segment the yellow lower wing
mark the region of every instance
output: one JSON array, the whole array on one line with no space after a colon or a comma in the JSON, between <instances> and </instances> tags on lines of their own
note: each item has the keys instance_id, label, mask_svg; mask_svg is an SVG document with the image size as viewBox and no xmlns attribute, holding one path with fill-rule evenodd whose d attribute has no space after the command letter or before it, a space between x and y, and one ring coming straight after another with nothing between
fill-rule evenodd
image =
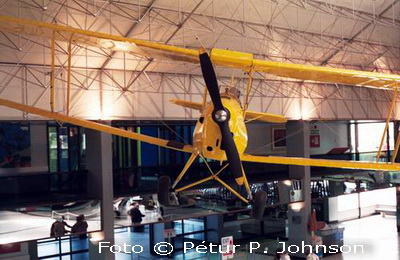
<instances>
[{"instance_id":1,"label":"yellow lower wing","mask_svg":"<svg viewBox=\"0 0 400 260\"><path fill-rule=\"evenodd\" d=\"M338 168L355 169L366 170L389 171L400 171L400 164L396 163L368 162L354 161L338 160L320 159L302 158L290 157L268 156L257 156L246 154L241 155L241 161L256 162L260 163L281 164L289 165L306 166L327 167L334 168Z\"/></svg>"},{"instance_id":2,"label":"yellow lower wing","mask_svg":"<svg viewBox=\"0 0 400 260\"><path fill-rule=\"evenodd\" d=\"M91 129L103 132L114 135L128 138L171 149L184 152L192 153L193 149L191 145L183 144L178 142L166 140L145 135L129 131L94 122L86 120L64 115L22 104L0 98L0 105L3 106L23 111L29 113L34 114L58 121L69 123Z\"/></svg>"}]
</instances>

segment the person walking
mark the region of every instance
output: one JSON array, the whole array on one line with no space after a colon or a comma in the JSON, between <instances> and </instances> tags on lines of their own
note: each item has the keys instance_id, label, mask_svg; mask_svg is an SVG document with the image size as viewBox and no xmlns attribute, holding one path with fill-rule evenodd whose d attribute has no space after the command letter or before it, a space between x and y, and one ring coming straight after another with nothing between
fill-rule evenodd
<instances>
[{"instance_id":1,"label":"person walking","mask_svg":"<svg viewBox=\"0 0 400 260\"><path fill-rule=\"evenodd\" d=\"M69 228L71 228L73 227L69 225L65 220L65 216L63 214L62 216L61 219L62 217L62 222L64 225L65 226Z\"/></svg>"},{"instance_id":2,"label":"person walking","mask_svg":"<svg viewBox=\"0 0 400 260\"><path fill-rule=\"evenodd\" d=\"M65 228L65 223L64 225L63 220L61 217L57 219L56 220L52 225L50 231L50 235L51 237L55 237L57 238L63 236L68 232Z\"/></svg>"},{"instance_id":3,"label":"person walking","mask_svg":"<svg viewBox=\"0 0 400 260\"><path fill-rule=\"evenodd\" d=\"M85 216L82 214L80 214L76 219L76 223L72 226L71 231L72 234L81 234L78 236L82 239L83 239L87 237L86 234L88 228L88 224L86 220L85 221Z\"/></svg>"},{"instance_id":4,"label":"person walking","mask_svg":"<svg viewBox=\"0 0 400 260\"><path fill-rule=\"evenodd\" d=\"M131 223L134 225L139 225L142 221L143 217L145 217L145 215L141 213L140 209L139 208L139 203L134 204L134 203L130 205L134 206L128 211L128 214L131 218ZM135 232L142 232L144 229L144 227L142 226L135 226L134 229Z\"/></svg>"}]
</instances>

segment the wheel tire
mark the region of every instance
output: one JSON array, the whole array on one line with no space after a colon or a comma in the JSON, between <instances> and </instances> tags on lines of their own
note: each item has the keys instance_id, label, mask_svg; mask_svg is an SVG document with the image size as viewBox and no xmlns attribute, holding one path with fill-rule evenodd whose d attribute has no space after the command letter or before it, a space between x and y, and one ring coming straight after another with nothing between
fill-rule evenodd
<instances>
[{"instance_id":1,"label":"wheel tire","mask_svg":"<svg viewBox=\"0 0 400 260\"><path fill-rule=\"evenodd\" d=\"M171 184L171 180L169 176L163 175L165 176L161 176L158 181L158 187L157 192L158 202L163 206L169 206L170 204L170 194Z\"/></svg>"},{"instance_id":2,"label":"wheel tire","mask_svg":"<svg viewBox=\"0 0 400 260\"><path fill-rule=\"evenodd\" d=\"M250 214L252 218L259 220L263 217L266 204L267 200L267 193L264 191L259 191L255 194L253 202L253 207Z\"/></svg>"}]
</instances>

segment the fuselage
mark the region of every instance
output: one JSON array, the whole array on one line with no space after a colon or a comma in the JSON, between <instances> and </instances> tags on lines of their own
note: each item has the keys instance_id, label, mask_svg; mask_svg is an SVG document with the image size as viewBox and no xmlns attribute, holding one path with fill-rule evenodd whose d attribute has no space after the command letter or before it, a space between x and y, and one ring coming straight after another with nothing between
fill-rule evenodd
<instances>
[{"instance_id":1,"label":"fuselage","mask_svg":"<svg viewBox=\"0 0 400 260\"><path fill-rule=\"evenodd\" d=\"M205 106L195 127L193 140L194 152L201 155L206 158L222 161L226 160L225 152L221 147L221 135L219 126L213 119L212 115L214 108L213 104L210 102ZM247 131L244 120L243 111L239 102L233 95L227 94L221 94L221 97L223 105L230 113L229 127L238 151L239 155L243 154L247 146Z\"/></svg>"}]
</instances>

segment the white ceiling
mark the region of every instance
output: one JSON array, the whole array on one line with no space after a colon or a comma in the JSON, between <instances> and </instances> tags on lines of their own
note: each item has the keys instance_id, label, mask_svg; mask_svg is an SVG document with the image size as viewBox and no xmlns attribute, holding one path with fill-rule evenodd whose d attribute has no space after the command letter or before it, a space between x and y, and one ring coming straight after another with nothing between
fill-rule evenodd
<instances>
[{"instance_id":1,"label":"white ceiling","mask_svg":"<svg viewBox=\"0 0 400 260\"><path fill-rule=\"evenodd\" d=\"M296 0L291 1L285 0L165 0L147 1L139 0L111 1L89 0L84 1L72 0L31 0L7 1L3 0L1 14L58 23L70 26L176 45L196 48L203 44L206 48L218 47L258 54L265 58L275 60L287 60L292 62L364 68L368 70L389 70L398 71L400 67L400 1L390 0ZM2 55L0 61L41 64L49 64L48 53L48 41L36 37L28 38L5 34L0 37ZM75 66L83 67L140 70L146 65L147 61L139 61L137 57L126 55L119 53L112 55L111 61L104 62L110 58L105 57L106 53L100 50L87 51L83 49L77 50L74 59ZM156 60L146 69L150 71L170 71L176 67L164 62L158 65ZM59 65L66 59L66 55L59 55ZM60 44L59 52L65 51L67 46ZM22 47L20 51L14 47Z\"/></svg>"}]
</instances>

